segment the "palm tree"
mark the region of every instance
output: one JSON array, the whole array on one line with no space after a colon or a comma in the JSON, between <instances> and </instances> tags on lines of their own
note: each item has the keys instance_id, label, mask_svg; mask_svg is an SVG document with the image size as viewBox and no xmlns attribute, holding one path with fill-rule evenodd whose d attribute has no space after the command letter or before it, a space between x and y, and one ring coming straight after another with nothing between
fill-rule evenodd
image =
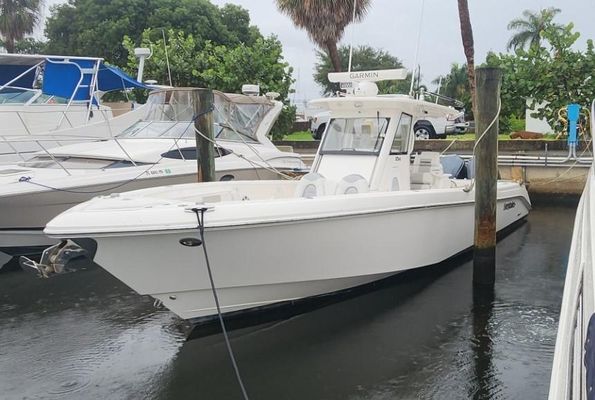
<instances>
[{"instance_id":1,"label":"palm tree","mask_svg":"<svg viewBox=\"0 0 595 400\"><path fill-rule=\"evenodd\" d=\"M334 70L337 72L341 71L341 62L337 48L337 44L340 40L346 27L354 20L353 15L354 1L356 1L355 17L355 21L361 21L366 14L372 0L275 0L280 11L288 15L297 27L305 29L312 41L321 48L326 50L332 62Z\"/></svg>"},{"instance_id":2,"label":"palm tree","mask_svg":"<svg viewBox=\"0 0 595 400\"><path fill-rule=\"evenodd\" d=\"M474 46L473 33L470 18L468 4L467 0L458 0L458 6L460 25L462 40L467 63L467 74L473 111L475 114L475 76L474 53Z\"/></svg>"},{"instance_id":3,"label":"palm tree","mask_svg":"<svg viewBox=\"0 0 595 400\"><path fill-rule=\"evenodd\" d=\"M353 48L352 66L353 70L357 71L387 69L400 68L404 67L401 60L382 49L378 48L374 48L368 45L360 45ZM318 60L314 67L314 81L323 88L323 93L332 94L336 89L336 85L328 81L328 73L334 70L329 55L323 51L317 50L316 55ZM411 77L409 74L408 79L392 82L376 82L380 93L404 93L408 91ZM347 68L349 57L349 46L341 45L338 50L342 68Z\"/></svg>"},{"instance_id":4,"label":"palm tree","mask_svg":"<svg viewBox=\"0 0 595 400\"><path fill-rule=\"evenodd\" d=\"M441 83L441 87L440 94L459 100L464 101L469 98L469 87L467 73L467 68L465 64L452 63L449 73L445 76L439 77L431 82L435 84Z\"/></svg>"},{"instance_id":5,"label":"palm tree","mask_svg":"<svg viewBox=\"0 0 595 400\"><path fill-rule=\"evenodd\" d=\"M516 31L508 42L507 49L512 49L525 48L528 44L530 48L540 46L542 38L541 34L546 28L551 27L557 29L561 29L560 25L552 23L554 17L562 11L557 8L550 7L550 8L540 10L539 12L533 12L529 10L522 11L524 18L513 19L508 25L508 30L512 30Z\"/></svg>"},{"instance_id":6,"label":"palm tree","mask_svg":"<svg viewBox=\"0 0 595 400\"><path fill-rule=\"evenodd\" d=\"M31 34L39 21L43 4L43 0L0 0L0 35L3 39L3 44L6 50L10 53L15 52L15 42L24 38L26 34Z\"/></svg>"}]
</instances>

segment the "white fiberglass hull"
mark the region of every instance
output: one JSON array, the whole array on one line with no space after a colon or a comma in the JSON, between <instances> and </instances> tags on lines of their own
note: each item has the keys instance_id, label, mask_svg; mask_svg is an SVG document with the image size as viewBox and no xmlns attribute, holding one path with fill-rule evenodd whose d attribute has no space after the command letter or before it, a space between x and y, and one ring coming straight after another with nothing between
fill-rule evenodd
<instances>
[{"instance_id":1,"label":"white fiberglass hull","mask_svg":"<svg viewBox=\"0 0 595 400\"><path fill-rule=\"evenodd\" d=\"M244 223L228 224L217 218L217 212L224 213L225 206L214 204L214 208L206 213L206 244L223 312L240 311L342 290L383 278L402 271L438 263L471 247L473 243L474 193L467 193L460 189L446 189L414 192L391 192L370 196L364 194L323 198L290 200L286 207L289 211L284 219L263 218L261 222L250 222L250 202L246 202L241 215L246 215ZM179 215L188 221L186 229L159 230L110 232L92 234L76 233L66 226L76 219L84 217L84 204L79 213L75 208L62 216L72 213L69 220L54 219L45 230L48 234L58 237L92 237L98 245L95 261L123 282L141 294L148 294L162 301L165 306L184 319L195 319L211 316L216 312L201 247L183 247L179 239L199 236L196 228L191 228L193 215L180 206ZM499 190L497 230L504 229L527 215L530 207L526 190L518 185L509 182ZM319 207L336 211L326 215L315 210ZM264 209L275 210L265 202L261 205ZM350 207L352 202L359 202L359 207ZM139 214L131 218L143 218Z\"/></svg>"},{"instance_id":2,"label":"white fiberglass hull","mask_svg":"<svg viewBox=\"0 0 595 400\"><path fill-rule=\"evenodd\" d=\"M0 255L6 255L10 256L35 252L42 248L55 244L57 241L44 235L43 230L45 224L58 214L78 204L98 195L103 195L121 191L141 189L165 185L170 185L194 182L196 178L196 172L180 174L139 179L114 189L120 182L118 181L72 188L67 189L84 193L74 193L69 191L47 190L26 193L9 196L0 196L0 209L4 211L0 215ZM279 175L265 169L252 169L223 170L217 172L216 176L218 180L224 175L233 175L237 180L274 179ZM0 259L0 265L4 264ZM28 185L24 181L23 185Z\"/></svg>"}]
</instances>

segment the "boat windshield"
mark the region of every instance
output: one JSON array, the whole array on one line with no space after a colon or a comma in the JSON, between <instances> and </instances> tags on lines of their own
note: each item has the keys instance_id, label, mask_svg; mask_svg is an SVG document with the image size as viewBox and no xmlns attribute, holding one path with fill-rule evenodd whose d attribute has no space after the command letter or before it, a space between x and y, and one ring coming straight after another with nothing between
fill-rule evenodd
<instances>
[{"instance_id":1,"label":"boat windshield","mask_svg":"<svg viewBox=\"0 0 595 400\"><path fill-rule=\"evenodd\" d=\"M5 87L0 90L0 104L24 104L31 100L38 92L38 91L27 89L12 87Z\"/></svg>"},{"instance_id":2,"label":"boat windshield","mask_svg":"<svg viewBox=\"0 0 595 400\"><path fill-rule=\"evenodd\" d=\"M390 119L383 117L371 117L363 118L335 118L330 120L329 125L326 131L321 149L321 153L345 153L376 154L380 151Z\"/></svg>"},{"instance_id":3,"label":"boat windshield","mask_svg":"<svg viewBox=\"0 0 595 400\"><path fill-rule=\"evenodd\" d=\"M123 138L130 137L143 138L194 138L195 134L193 126L195 93L191 90L178 89L153 92L149 97L149 111L144 120L138 122L117 136ZM220 92L214 92L215 99L213 113L215 138L222 140L243 141L254 143L258 142L257 133L263 120L272 109L273 103L264 98L233 94L224 94Z\"/></svg>"},{"instance_id":4,"label":"boat windshield","mask_svg":"<svg viewBox=\"0 0 595 400\"><path fill-rule=\"evenodd\" d=\"M127 138L194 138L193 122L189 121L178 122L156 121L139 121L122 132L118 137Z\"/></svg>"},{"instance_id":5,"label":"boat windshield","mask_svg":"<svg viewBox=\"0 0 595 400\"><path fill-rule=\"evenodd\" d=\"M67 104L68 100L60 97L44 94L39 90L14 87L8 86L0 89L0 104L10 104L10 105L31 103L32 104Z\"/></svg>"},{"instance_id":6,"label":"boat windshield","mask_svg":"<svg viewBox=\"0 0 595 400\"><path fill-rule=\"evenodd\" d=\"M215 123L215 138L223 140L257 142L256 133L266 115L270 112L273 107L272 103L268 101L262 101L262 98L239 95L232 95L220 96L216 95L214 115Z\"/></svg>"},{"instance_id":7,"label":"boat windshield","mask_svg":"<svg viewBox=\"0 0 595 400\"><path fill-rule=\"evenodd\" d=\"M65 156L56 156L52 158L47 155L38 155L27 161L19 163L20 166L31 168L37 168L60 169L64 168L69 169L107 169L129 167L135 166L132 162L127 160L116 160L96 158L77 157ZM136 166L143 165L147 165L147 163L142 163L136 162Z\"/></svg>"}]
</instances>

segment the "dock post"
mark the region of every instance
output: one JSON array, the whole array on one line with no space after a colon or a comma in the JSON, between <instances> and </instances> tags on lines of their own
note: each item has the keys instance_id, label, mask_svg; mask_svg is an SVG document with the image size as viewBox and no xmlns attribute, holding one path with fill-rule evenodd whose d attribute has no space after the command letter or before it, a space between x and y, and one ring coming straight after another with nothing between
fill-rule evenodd
<instances>
[{"instance_id":1,"label":"dock post","mask_svg":"<svg viewBox=\"0 0 595 400\"><path fill-rule=\"evenodd\" d=\"M198 182L208 182L215 181L214 148L214 122L213 118L214 96L212 90L208 89L196 89L193 93L194 119L196 145L197 163L197 176Z\"/></svg>"},{"instance_id":2,"label":"dock post","mask_svg":"<svg viewBox=\"0 0 595 400\"><path fill-rule=\"evenodd\" d=\"M493 285L495 281L496 247L496 215L498 167L497 163L499 126L498 121L498 113L502 73L499 68L481 68L476 69L476 106L475 115L476 127L475 174L475 220L473 284L488 285ZM480 140L481 134L485 135Z\"/></svg>"}]
</instances>

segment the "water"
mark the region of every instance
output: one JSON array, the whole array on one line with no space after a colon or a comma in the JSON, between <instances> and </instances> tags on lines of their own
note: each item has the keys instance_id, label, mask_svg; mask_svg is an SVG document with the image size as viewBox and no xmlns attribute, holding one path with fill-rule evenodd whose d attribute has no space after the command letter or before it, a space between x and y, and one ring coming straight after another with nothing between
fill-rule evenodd
<instances>
[{"instance_id":1,"label":"water","mask_svg":"<svg viewBox=\"0 0 595 400\"><path fill-rule=\"evenodd\" d=\"M575 206L536 206L527 222L498 244L497 284L494 293L473 293L471 284L472 264L467 256L434 268L404 274L376 290L284 321L232 331L232 344L251 399L546 399ZM166 310L154 308L152 299L137 295L99 268L42 281L21 272L0 273L0 399L240 399L240 395L221 335L213 335L186 342L183 323Z\"/></svg>"}]
</instances>

